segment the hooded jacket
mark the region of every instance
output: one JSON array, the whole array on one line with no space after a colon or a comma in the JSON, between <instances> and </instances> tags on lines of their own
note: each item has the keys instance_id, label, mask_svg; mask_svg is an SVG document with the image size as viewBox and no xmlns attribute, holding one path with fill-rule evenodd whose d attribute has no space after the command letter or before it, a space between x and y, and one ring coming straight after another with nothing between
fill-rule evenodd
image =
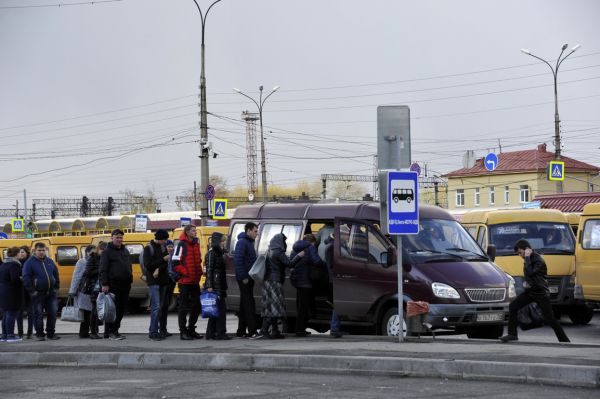
<instances>
[{"instance_id":1,"label":"hooded jacket","mask_svg":"<svg viewBox=\"0 0 600 399\"><path fill-rule=\"evenodd\" d=\"M325 267L324 263L319 256L317 248L313 244L308 241L300 240L293 244L293 250L290 256L293 264L293 272L295 276L296 282L295 284L296 288L312 288L311 273L312 268L321 267ZM303 251L305 252L305 256L296 258L296 255Z\"/></svg>"},{"instance_id":2,"label":"hooded jacket","mask_svg":"<svg viewBox=\"0 0 600 399\"><path fill-rule=\"evenodd\" d=\"M31 256L25 263L23 270L23 281L25 288L30 294L34 294L39 291L40 292L50 293L53 290L58 290L60 285L59 275L58 270L53 260L48 257L41 259L36 256Z\"/></svg>"},{"instance_id":3,"label":"hooded jacket","mask_svg":"<svg viewBox=\"0 0 600 399\"><path fill-rule=\"evenodd\" d=\"M21 266L19 261L10 257L6 257L4 263L0 264L0 308L9 311L21 309L23 298L23 284L21 278ZM2 333L6 334L6 330Z\"/></svg>"},{"instance_id":4,"label":"hooded jacket","mask_svg":"<svg viewBox=\"0 0 600 399\"><path fill-rule=\"evenodd\" d=\"M167 269L169 263L164 258L167 254L166 246L159 244L153 240L144 248L143 255L143 259L146 270L146 282L148 286L155 285L163 286L171 284ZM157 279L153 275L156 269L160 270ZM152 252L150 246L152 246Z\"/></svg>"},{"instance_id":5,"label":"hooded jacket","mask_svg":"<svg viewBox=\"0 0 600 399\"><path fill-rule=\"evenodd\" d=\"M265 275L265 279L274 282L280 282L282 285L285 281L285 269L290 267L290 259L286 256L287 245L285 241L287 237L282 233L278 233L272 238L269 244L269 248L267 254L266 268Z\"/></svg>"},{"instance_id":6,"label":"hooded jacket","mask_svg":"<svg viewBox=\"0 0 600 399\"><path fill-rule=\"evenodd\" d=\"M191 240L183 231L180 236L180 240L172 256L173 270L181 275L178 284L194 285L198 285L203 274L201 253L198 238Z\"/></svg>"},{"instance_id":7,"label":"hooded jacket","mask_svg":"<svg viewBox=\"0 0 600 399\"><path fill-rule=\"evenodd\" d=\"M248 273L256 260L257 256L254 246L254 239L250 238L244 231L238 235L234 253L234 262L236 278L239 281L250 278Z\"/></svg>"},{"instance_id":8,"label":"hooded jacket","mask_svg":"<svg viewBox=\"0 0 600 399\"><path fill-rule=\"evenodd\" d=\"M208 252L205 260L206 276L205 287L206 289L211 288L219 293L220 296L225 297L227 289L226 267L223 255L224 255L220 245L223 234L214 231L211 236L211 248Z\"/></svg>"},{"instance_id":9,"label":"hooded jacket","mask_svg":"<svg viewBox=\"0 0 600 399\"><path fill-rule=\"evenodd\" d=\"M529 286L526 290L533 293L547 294L549 290L546 278L547 272L547 267L543 258L539 254L534 251L530 256L524 258L524 279Z\"/></svg>"},{"instance_id":10,"label":"hooded jacket","mask_svg":"<svg viewBox=\"0 0 600 399\"><path fill-rule=\"evenodd\" d=\"M125 245L121 245L118 249L111 241L102 253L100 260L100 279L103 286L124 286L131 285L133 281L132 264L130 254Z\"/></svg>"},{"instance_id":11,"label":"hooded jacket","mask_svg":"<svg viewBox=\"0 0 600 399\"><path fill-rule=\"evenodd\" d=\"M84 281L82 292L89 295L99 292L100 288L99 279L100 272L99 271L100 257L95 253L91 253L87 259L86 266L84 273L82 277Z\"/></svg>"}]
</instances>

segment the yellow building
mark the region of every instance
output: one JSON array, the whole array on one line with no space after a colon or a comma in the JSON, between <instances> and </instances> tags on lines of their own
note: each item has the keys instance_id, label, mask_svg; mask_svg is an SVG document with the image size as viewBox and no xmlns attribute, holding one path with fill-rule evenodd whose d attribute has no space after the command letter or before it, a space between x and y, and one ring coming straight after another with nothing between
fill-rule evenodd
<instances>
[{"instance_id":1,"label":"yellow building","mask_svg":"<svg viewBox=\"0 0 600 399\"><path fill-rule=\"evenodd\" d=\"M448 180L448 208L452 210L471 209L516 208L521 207L538 195L553 194L557 192L557 183L547 179L547 164L554 159L554 153L546 151L546 144L539 144L536 149L510 152L505 152L498 154L498 167L493 171L485 170L483 158L477 159L474 166L453 171L445 175ZM563 183L563 192L567 193L592 191L591 186L600 184L599 174L600 168L574 159L563 156L561 160L565 162L565 179Z\"/></svg>"}]
</instances>

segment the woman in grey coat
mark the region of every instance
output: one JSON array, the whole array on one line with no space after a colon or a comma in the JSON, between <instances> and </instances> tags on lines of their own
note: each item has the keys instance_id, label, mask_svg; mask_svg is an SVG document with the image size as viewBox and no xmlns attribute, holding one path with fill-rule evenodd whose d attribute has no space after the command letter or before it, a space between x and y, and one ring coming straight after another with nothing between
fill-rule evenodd
<instances>
[{"instance_id":1,"label":"woman in grey coat","mask_svg":"<svg viewBox=\"0 0 600 399\"><path fill-rule=\"evenodd\" d=\"M69 291L69 297L73 299L73 303L84 312L84 320L80 323L79 336L81 338L90 338L91 336L94 338L98 337L96 326L96 331L90 331L90 325L89 321L93 307L90 296L82 291L84 284L84 274L90 254L96 249L96 245L88 245L85 250L85 258L79 259L76 264L73 274Z\"/></svg>"}]
</instances>

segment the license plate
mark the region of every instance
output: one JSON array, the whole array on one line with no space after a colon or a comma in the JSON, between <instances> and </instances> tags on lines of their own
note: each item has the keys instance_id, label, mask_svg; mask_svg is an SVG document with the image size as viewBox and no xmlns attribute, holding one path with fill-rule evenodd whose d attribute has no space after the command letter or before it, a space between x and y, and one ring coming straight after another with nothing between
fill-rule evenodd
<instances>
[{"instance_id":1,"label":"license plate","mask_svg":"<svg viewBox=\"0 0 600 399\"><path fill-rule=\"evenodd\" d=\"M477 314L477 322L484 322L499 321L503 321L504 319L504 313L480 313L482 314Z\"/></svg>"},{"instance_id":2,"label":"license plate","mask_svg":"<svg viewBox=\"0 0 600 399\"><path fill-rule=\"evenodd\" d=\"M549 288L549 292L554 294L559 292L559 287L557 286L550 286Z\"/></svg>"}]
</instances>

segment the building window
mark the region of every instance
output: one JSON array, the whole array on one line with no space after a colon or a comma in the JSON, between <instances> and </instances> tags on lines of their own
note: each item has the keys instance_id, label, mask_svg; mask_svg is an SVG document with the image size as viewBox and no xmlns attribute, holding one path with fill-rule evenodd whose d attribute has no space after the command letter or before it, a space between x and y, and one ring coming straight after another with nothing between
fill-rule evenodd
<instances>
[{"instance_id":1,"label":"building window","mask_svg":"<svg viewBox=\"0 0 600 399\"><path fill-rule=\"evenodd\" d=\"M456 206L460 207L464 206L464 189L457 189L456 194Z\"/></svg>"},{"instance_id":2,"label":"building window","mask_svg":"<svg viewBox=\"0 0 600 399\"><path fill-rule=\"evenodd\" d=\"M494 205L495 201L495 188L493 187L489 187L489 203L490 205Z\"/></svg>"},{"instance_id":3,"label":"building window","mask_svg":"<svg viewBox=\"0 0 600 399\"><path fill-rule=\"evenodd\" d=\"M475 188L474 195L474 205L476 206L480 206L480 188Z\"/></svg>"},{"instance_id":4,"label":"building window","mask_svg":"<svg viewBox=\"0 0 600 399\"><path fill-rule=\"evenodd\" d=\"M522 203L529 202L529 189L528 185L520 185L520 202Z\"/></svg>"},{"instance_id":5,"label":"building window","mask_svg":"<svg viewBox=\"0 0 600 399\"><path fill-rule=\"evenodd\" d=\"M509 204L510 196L510 190L509 186L505 186L504 189L504 202L505 204Z\"/></svg>"}]
</instances>

